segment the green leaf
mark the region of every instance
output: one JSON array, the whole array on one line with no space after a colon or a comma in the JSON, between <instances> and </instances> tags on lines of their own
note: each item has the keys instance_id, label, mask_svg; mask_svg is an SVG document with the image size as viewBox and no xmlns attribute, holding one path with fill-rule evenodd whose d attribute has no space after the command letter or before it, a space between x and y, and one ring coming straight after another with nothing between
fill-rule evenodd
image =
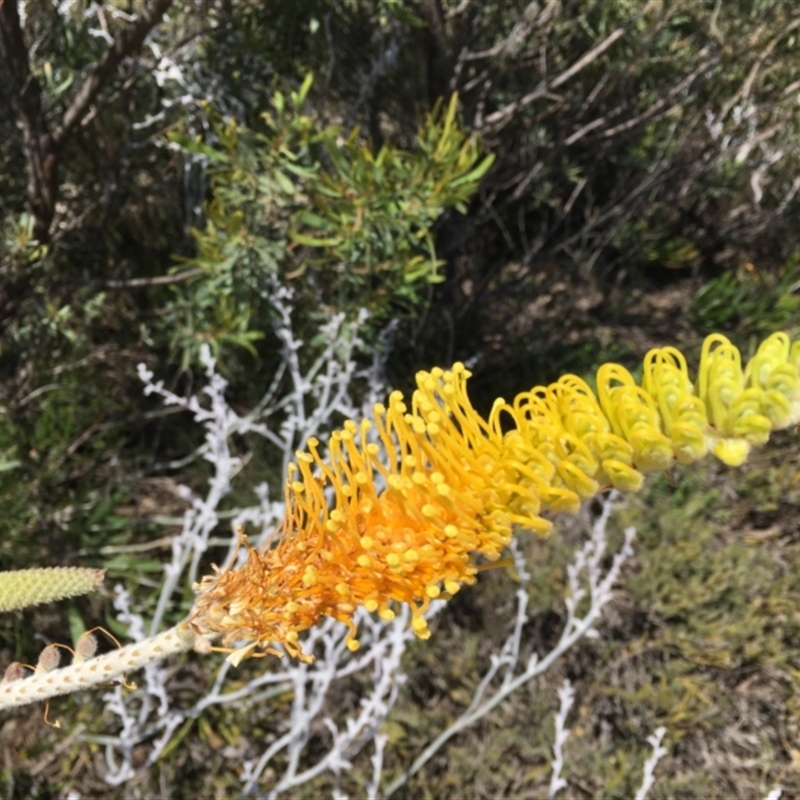
<instances>
[{"instance_id":1,"label":"green leaf","mask_svg":"<svg viewBox=\"0 0 800 800\"><path fill-rule=\"evenodd\" d=\"M297 220L313 228L325 230L331 230L333 226L330 221L310 211L302 211L297 216Z\"/></svg>"},{"instance_id":2,"label":"green leaf","mask_svg":"<svg viewBox=\"0 0 800 800\"><path fill-rule=\"evenodd\" d=\"M74 604L70 604L67 613L70 631L71 640L74 644L78 639L86 630L86 625L79 612Z\"/></svg>"},{"instance_id":3,"label":"green leaf","mask_svg":"<svg viewBox=\"0 0 800 800\"><path fill-rule=\"evenodd\" d=\"M300 88L299 93L293 94L293 98L295 108L299 108L304 102L313 83L313 73L309 72L306 76Z\"/></svg>"},{"instance_id":4,"label":"green leaf","mask_svg":"<svg viewBox=\"0 0 800 800\"><path fill-rule=\"evenodd\" d=\"M343 240L339 237L321 238L309 236L295 231L290 231L289 235L291 239L299 244L315 247L334 247L339 246Z\"/></svg>"},{"instance_id":5,"label":"green leaf","mask_svg":"<svg viewBox=\"0 0 800 800\"><path fill-rule=\"evenodd\" d=\"M273 175L281 190L285 193L291 195L295 194L296 190L295 186L287 176L280 170L276 169L273 174Z\"/></svg>"},{"instance_id":6,"label":"green leaf","mask_svg":"<svg viewBox=\"0 0 800 800\"><path fill-rule=\"evenodd\" d=\"M306 167L291 163L283 163L283 169L301 178L309 180L315 178L319 171L318 166Z\"/></svg>"},{"instance_id":7,"label":"green leaf","mask_svg":"<svg viewBox=\"0 0 800 800\"><path fill-rule=\"evenodd\" d=\"M495 154L490 154L476 167L466 174L449 182L450 188L456 188L465 184L479 181L486 173L495 161Z\"/></svg>"},{"instance_id":8,"label":"green leaf","mask_svg":"<svg viewBox=\"0 0 800 800\"><path fill-rule=\"evenodd\" d=\"M167 134L169 140L174 142L188 152L204 155L216 163L225 163L230 161L229 156L225 153L218 150L198 139L178 132L171 132Z\"/></svg>"}]
</instances>

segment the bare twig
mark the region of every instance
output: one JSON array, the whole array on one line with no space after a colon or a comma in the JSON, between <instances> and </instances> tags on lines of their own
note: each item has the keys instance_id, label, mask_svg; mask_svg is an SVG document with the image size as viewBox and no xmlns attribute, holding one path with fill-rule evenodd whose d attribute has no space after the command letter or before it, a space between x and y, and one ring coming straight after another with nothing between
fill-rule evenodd
<instances>
[{"instance_id":1,"label":"bare twig","mask_svg":"<svg viewBox=\"0 0 800 800\"><path fill-rule=\"evenodd\" d=\"M764 62L781 40L800 25L800 18L795 18L792 22L783 27L778 35L771 40L761 52L753 64L741 87L725 104L719 116L719 120L724 120L731 111L738 105L746 104L758 73Z\"/></svg>"},{"instance_id":2,"label":"bare twig","mask_svg":"<svg viewBox=\"0 0 800 800\"><path fill-rule=\"evenodd\" d=\"M486 117L481 133L497 132L509 122L517 112L556 89L567 82L599 57L624 35L626 28L620 27L607 36L604 40L587 52L570 67L562 72L551 81L542 81L532 92L513 102Z\"/></svg>"},{"instance_id":3,"label":"bare twig","mask_svg":"<svg viewBox=\"0 0 800 800\"><path fill-rule=\"evenodd\" d=\"M140 49L147 35L159 22L174 0L151 0L142 10L135 21L128 26L113 44L109 46L66 110L60 126L53 132L53 138L58 146L62 145L94 101L102 87L124 58Z\"/></svg>"},{"instance_id":4,"label":"bare twig","mask_svg":"<svg viewBox=\"0 0 800 800\"><path fill-rule=\"evenodd\" d=\"M110 289L132 288L169 285L182 282L201 275L205 272L202 268L193 268L171 275L165 275L146 278L136 278L124 280L116 280L106 281L103 286Z\"/></svg>"},{"instance_id":5,"label":"bare twig","mask_svg":"<svg viewBox=\"0 0 800 800\"><path fill-rule=\"evenodd\" d=\"M521 45L535 29L542 26L551 20L559 4L558 0L551 0L545 8L541 9L538 0L532 0L524 10L519 20L514 26L508 36L487 50L474 53L464 54L463 61L470 61L499 57L503 59L513 55L518 51Z\"/></svg>"}]
</instances>

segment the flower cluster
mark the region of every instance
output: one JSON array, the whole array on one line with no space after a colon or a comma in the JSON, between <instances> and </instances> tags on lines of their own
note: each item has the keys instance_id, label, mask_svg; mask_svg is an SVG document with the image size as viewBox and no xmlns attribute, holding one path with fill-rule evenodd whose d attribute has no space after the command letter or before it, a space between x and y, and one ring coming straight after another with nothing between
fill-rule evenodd
<instances>
[{"instance_id":1,"label":"flower cluster","mask_svg":"<svg viewBox=\"0 0 800 800\"><path fill-rule=\"evenodd\" d=\"M710 335L704 343L696 384L691 382L684 354L671 346L650 351L644 359L641 384L622 366L608 363L598 369L596 393L581 379L571 374L548 386L521 393L511 403L498 398L486 420L470 404L465 385L471 373L462 365L419 373L410 408L399 391L374 408L374 420L350 421L331 435L325 455L314 438L290 468L286 489L286 516L273 545L258 551L248 547L248 561L240 568L205 578L200 585L191 623L199 634L220 635L231 660L273 652L279 643L291 654L305 659L298 635L326 614L350 625L349 647L358 648L352 616L359 604L389 620L398 602L412 607L412 628L421 639L430 635L424 616L431 599L450 596L475 580L479 560L495 561L510 541L515 524L546 535L551 525L542 512L573 512L605 486L636 492L647 472L702 459L709 451L729 466L743 463L752 445L764 443L771 431L800 421L800 343L778 332L765 340L745 368L738 350L721 334Z\"/></svg>"}]
</instances>

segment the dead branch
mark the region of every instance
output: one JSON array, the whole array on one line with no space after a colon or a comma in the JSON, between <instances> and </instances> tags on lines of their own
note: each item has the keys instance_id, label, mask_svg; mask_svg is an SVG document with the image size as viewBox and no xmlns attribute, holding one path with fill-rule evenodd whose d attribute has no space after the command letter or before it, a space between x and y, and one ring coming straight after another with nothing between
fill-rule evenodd
<instances>
[{"instance_id":1,"label":"dead branch","mask_svg":"<svg viewBox=\"0 0 800 800\"><path fill-rule=\"evenodd\" d=\"M510 121L516 113L564 84L594 61L624 35L626 28L620 27L615 30L600 43L588 51L571 66L550 81L541 81L537 87L532 92L513 102L486 117L481 134L496 133Z\"/></svg>"}]
</instances>

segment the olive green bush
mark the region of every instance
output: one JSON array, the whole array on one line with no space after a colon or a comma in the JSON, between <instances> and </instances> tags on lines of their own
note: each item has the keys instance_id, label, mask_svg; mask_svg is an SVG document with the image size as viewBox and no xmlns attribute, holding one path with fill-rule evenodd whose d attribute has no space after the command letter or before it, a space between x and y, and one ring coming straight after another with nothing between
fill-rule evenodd
<instances>
[{"instance_id":1,"label":"olive green bush","mask_svg":"<svg viewBox=\"0 0 800 800\"><path fill-rule=\"evenodd\" d=\"M181 260L180 270L194 269L196 274L173 289L173 300L164 308L164 327L185 368L207 342L217 356L226 342L242 346L257 354L253 343L261 338L274 276L281 274L296 291L299 310L308 313L321 304L353 316L364 307L377 329L389 319L413 311L426 298L426 286L442 281L432 228L449 207L464 214L480 180L492 164L493 156L482 156L480 141L458 122L456 95L446 105L438 104L419 127L413 152L385 143L376 154L356 129L346 134L337 126L321 125L314 113L303 109L312 83L310 75L297 92L274 92L271 111L263 114L257 131L209 112L215 141L201 141L177 134L172 137L184 150L208 160L212 198L206 205L206 225L194 233L198 254Z\"/></svg>"}]
</instances>

